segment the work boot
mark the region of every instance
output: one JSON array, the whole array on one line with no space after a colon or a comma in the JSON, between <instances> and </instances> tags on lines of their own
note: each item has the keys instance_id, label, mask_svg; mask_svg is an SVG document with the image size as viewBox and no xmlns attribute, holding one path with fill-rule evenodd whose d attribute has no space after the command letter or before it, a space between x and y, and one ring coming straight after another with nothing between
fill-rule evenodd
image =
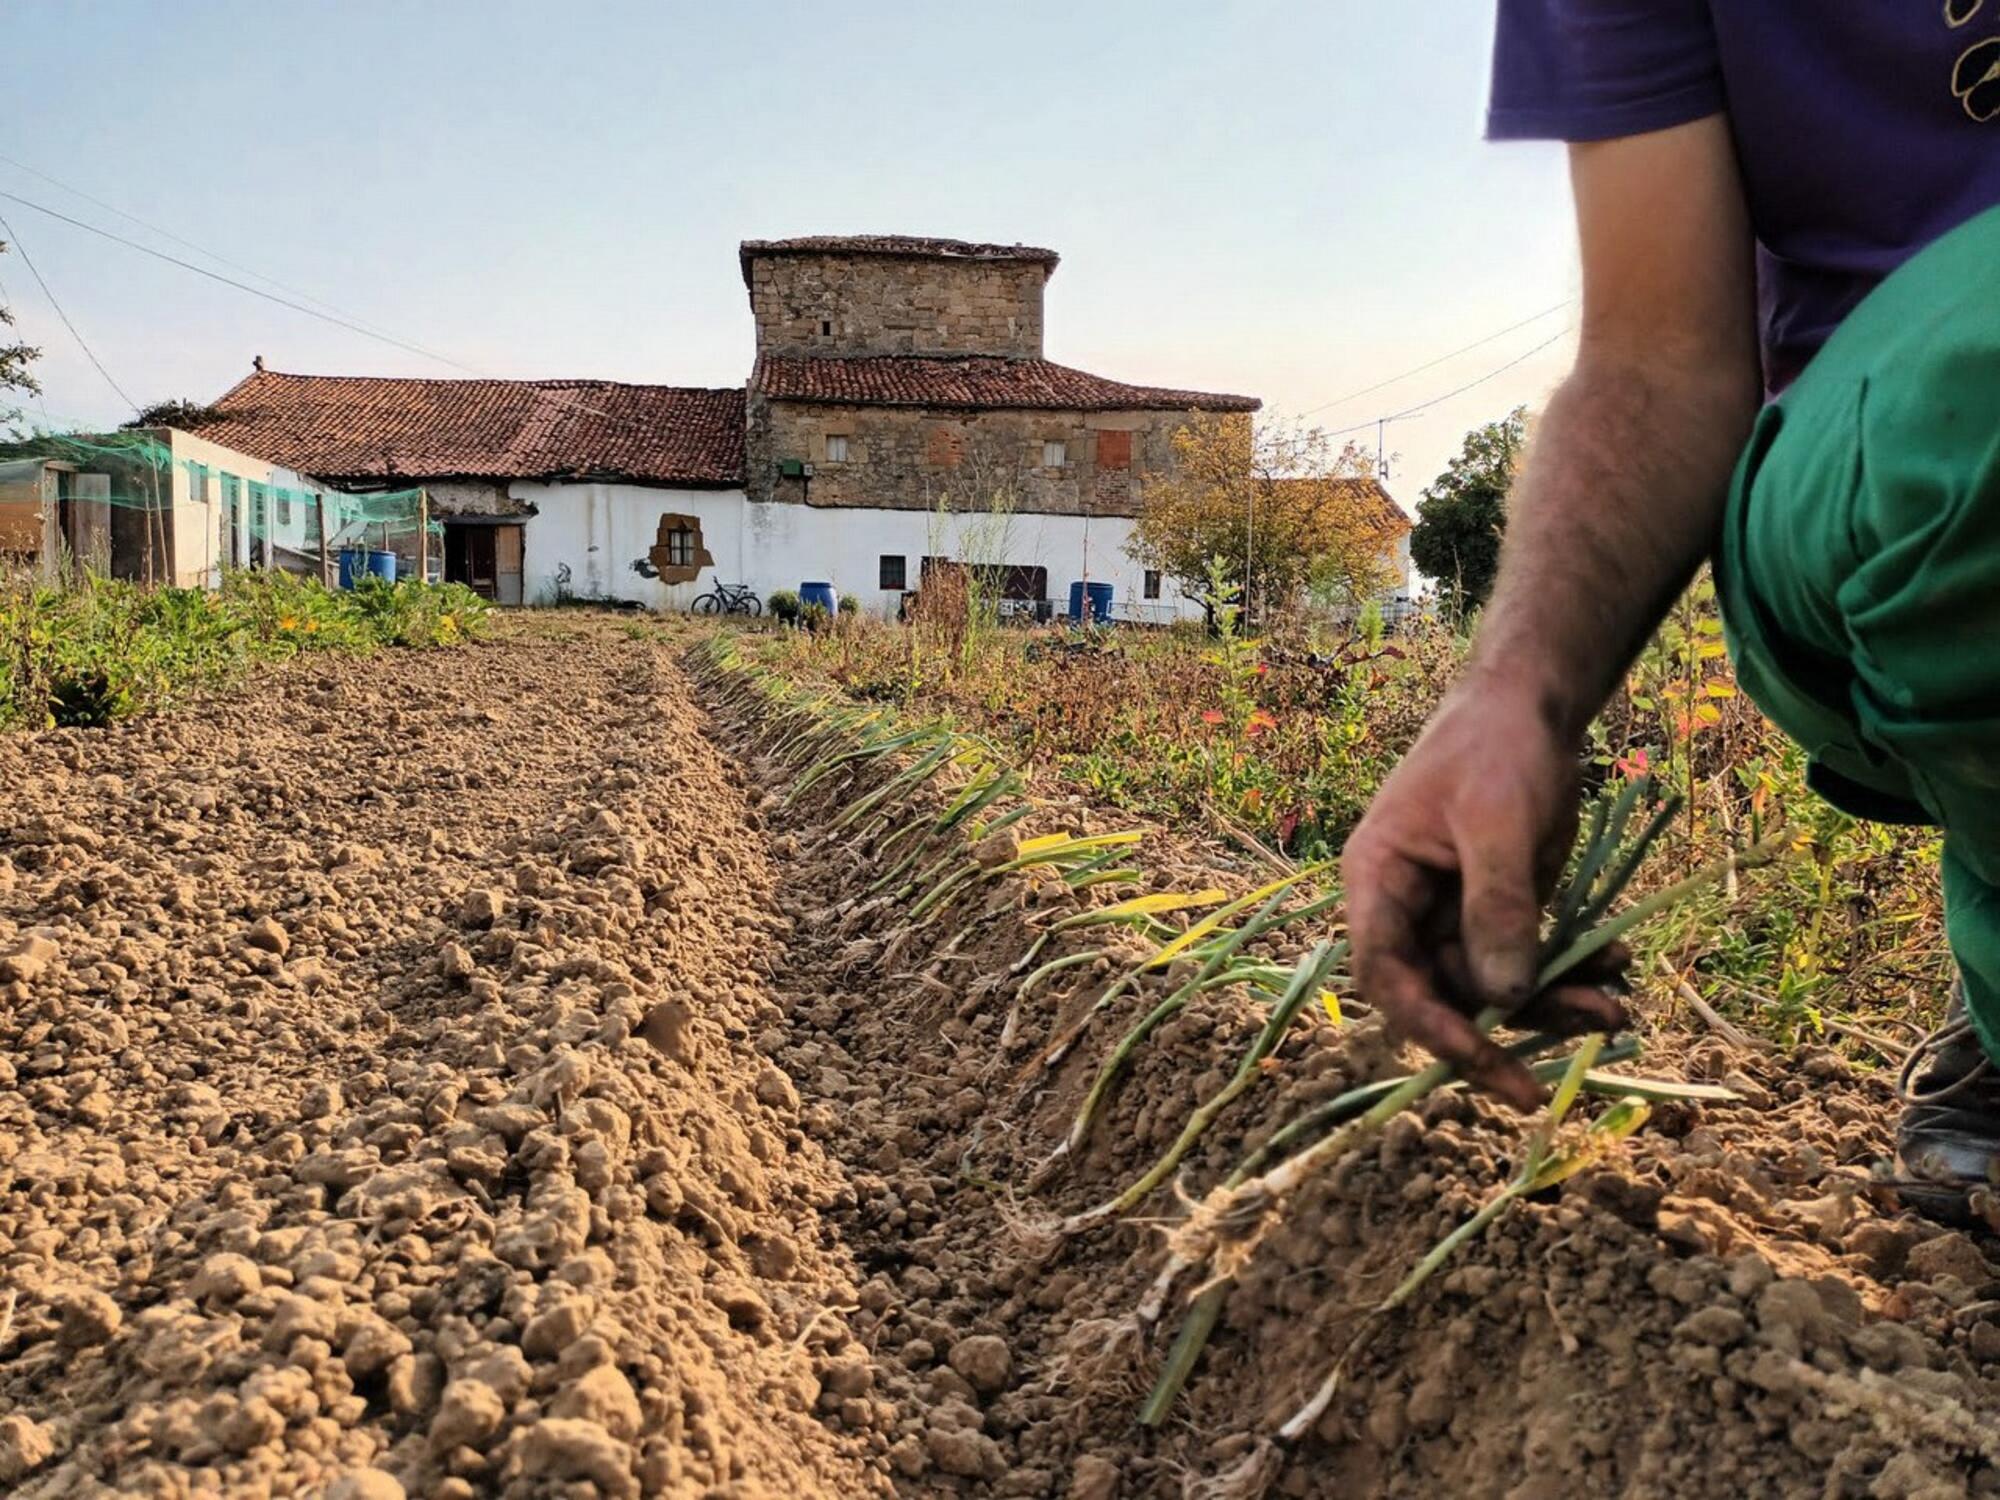
<instances>
[{"instance_id":1,"label":"work boot","mask_svg":"<svg viewBox=\"0 0 2000 1500\"><path fill-rule=\"evenodd\" d=\"M1967 1013L1962 982L1954 985L1944 1024L1917 1044L1904 1062L1897 1089L1904 1108L1896 1135L1901 1199L1927 1217L1956 1224L1989 1226L2000 1205L2000 1071L1986 1055Z\"/></svg>"}]
</instances>

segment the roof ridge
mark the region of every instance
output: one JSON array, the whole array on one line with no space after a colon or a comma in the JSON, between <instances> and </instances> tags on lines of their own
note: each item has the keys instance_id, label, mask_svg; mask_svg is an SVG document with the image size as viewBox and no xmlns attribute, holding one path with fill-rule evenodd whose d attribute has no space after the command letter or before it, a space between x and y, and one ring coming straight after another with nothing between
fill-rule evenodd
<instances>
[{"instance_id":1,"label":"roof ridge","mask_svg":"<svg viewBox=\"0 0 2000 1500\"><path fill-rule=\"evenodd\" d=\"M243 378L217 399L218 403L262 377L293 381L397 383L457 386L493 385L547 389L553 387L582 387L722 394L742 391L742 385L711 386L617 380L593 377L422 376L408 375L322 374L279 371L266 368Z\"/></svg>"}]
</instances>

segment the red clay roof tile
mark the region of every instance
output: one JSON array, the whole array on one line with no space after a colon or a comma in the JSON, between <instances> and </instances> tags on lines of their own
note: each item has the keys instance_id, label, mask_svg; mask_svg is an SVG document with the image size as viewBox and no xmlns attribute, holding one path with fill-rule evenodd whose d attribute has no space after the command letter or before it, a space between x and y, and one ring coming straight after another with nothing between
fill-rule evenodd
<instances>
[{"instance_id":1,"label":"red clay roof tile","mask_svg":"<svg viewBox=\"0 0 2000 1500\"><path fill-rule=\"evenodd\" d=\"M760 357L750 383L752 391L773 400L862 405L912 406L960 409L1164 410L1255 411L1262 403L1254 397L1125 384L1044 360L980 356L934 357L908 356L834 357L766 355Z\"/></svg>"},{"instance_id":2,"label":"red clay roof tile","mask_svg":"<svg viewBox=\"0 0 2000 1500\"><path fill-rule=\"evenodd\" d=\"M682 487L734 487L744 483L744 390L691 388L580 380L427 379L294 375L262 370L233 387L217 404L219 420L201 426L201 436L325 479L422 478L543 479L591 477Z\"/></svg>"}]
</instances>

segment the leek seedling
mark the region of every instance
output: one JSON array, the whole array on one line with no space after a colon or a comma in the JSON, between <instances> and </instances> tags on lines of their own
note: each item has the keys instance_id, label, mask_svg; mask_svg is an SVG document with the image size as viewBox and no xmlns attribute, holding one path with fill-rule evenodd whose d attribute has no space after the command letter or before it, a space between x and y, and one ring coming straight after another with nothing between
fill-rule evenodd
<instances>
[{"instance_id":1,"label":"leek seedling","mask_svg":"<svg viewBox=\"0 0 2000 1500\"><path fill-rule=\"evenodd\" d=\"M1163 1420L1219 1316L1224 1285L1254 1251L1294 1191L1326 1165L1344 1155L1405 1108L1454 1078L1451 1067L1438 1061L1384 1091L1360 1113L1257 1177L1235 1176L1209 1194L1170 1239L1169 1259L1145 1302L1156 1306L1185 1271L1207 1265L1212 1278L1184 1323L1166 1367L1142 1411L1141 1420L1152 1426ZM1608 911L1667 821L1656 815L1617 864L1610 863L1641 795L1634 782L1599 816L1592 817L1591 836L1555 905L1557 921L1544 941L1535 990L1540 994L1627 931L1732 871L1775 858L1783 840L1773 838L1722 860L1639 901L1618 916L1586 931L1579 930L1589 914ZM1489 1007L1473 1023L1484 1033L1505 1018Z\"/></svg>"},{"instance_id":2,"label":"leek seedling","mask_svg":"<svg viewBox=\"0 0 2000 1500\"><path fill-rule=\"evenodd\" d=\"M1297 965L1260 1033L1245 1053L1229 1083L1196 1110L1174 1143L1142 1177L1110 1201L1064 1222L1062 1232L1071 1233L1098 1219L1130 1211L1165 1180L1216 1118L1260 1077L1261 1065L1279 1045L1301 1009L1318 994L1331 969L1345 957L1347 946L1344 940L1336 943L1321 942Z\"/></svg>"}]
</instances>

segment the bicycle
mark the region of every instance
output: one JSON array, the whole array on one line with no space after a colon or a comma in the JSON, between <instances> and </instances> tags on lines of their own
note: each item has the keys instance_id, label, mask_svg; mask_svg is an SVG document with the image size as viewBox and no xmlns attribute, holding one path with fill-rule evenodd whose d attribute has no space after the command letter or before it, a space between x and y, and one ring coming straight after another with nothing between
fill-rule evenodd
<instances>
[{"instance_id":1,"label":"bicycle","mask_svg":"<svg viewBox=\"0 0 2000 1500\"><path fill-rule=\"evenodd\" d=\"M758 595L746 585L728 585L718 581L711 592L699 596L693 601L692 608L695 613L707 615L723 614L753 616L761 615L764 605Z\"/></svg>"}]
</instances>

